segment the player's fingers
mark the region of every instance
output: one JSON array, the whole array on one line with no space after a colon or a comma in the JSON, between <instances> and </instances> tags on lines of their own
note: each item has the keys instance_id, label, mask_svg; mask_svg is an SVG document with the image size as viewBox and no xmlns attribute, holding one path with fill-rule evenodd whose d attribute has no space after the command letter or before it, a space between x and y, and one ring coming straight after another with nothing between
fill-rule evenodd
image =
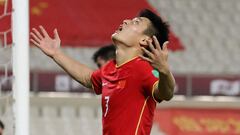
<instances>
[{"instance_id":1,"label":"player's fingers","mask_svg":"<svg viewBox=\"0 0 240 135\"><path fill-rule=\"evenodd\" d=\"M30 34L33 39L37 42L40 43L41 41L32 31Z\"/></svg>"},{"instance_id":2,"label":"player's fingers","mask_svg":"<svg viewBox=\"0 0 240 135\"><path fill-rule=\"evenodd\" d=\"M169 43L169 41L165 41L163 45L163 51L168 51L167 46Z\"/></svg>"},{"instance_id":3,"label":"player's fingers","mask_svg":"<svg viewBox=\"0 0 240 135\"><path fill-rule=\"evenodd\" d=\"M30 39L31 42L38 47L41 45L34 40L35 39Z\"/></svg>"},{"instance_id":4,"label":"player's fingers","mask_svg":"<svg viewBox=\"0 0 240 135\"><path fill-rule=\"evenodd\" d=\"M138 56L145 60L151 63L154 62L152 60L142 55L140 55Z\"/></svg>"},{"instance_id":5,"label":"player's fingers","mask_svg":"<svg viewBox=\"0 0 240 135\"><path fill-rule=\"evenodd\" d=\"M156 47L156 49L161 50L161 48L159 42L154 34L153 39L154 43Z\"/></svg>"},{"instance_id":6,"label":"player's fingers","mask_svg":"<svg viewBox=\"0 0 240 135\"><path fill-rule=\"evenodd\" d=\"M151 41L147 40L149 41L147 41L151 51L154 53L155 53L155 49Z\"/></svg>"},{"instance_id":7,"label":"player's fingers","mask_svg":"<svg viewBox=\"0 0 240 135\"><path fill-rule=\"evenodd\" d=\"M55 27L54 32L54 38L60 40L60 39L57 29Z\"/></svg>"},{"instance_id":8,"label":"player's fingers","mask_svg":"<svg viewBox=\"0 0 240 135\"><path fill-rule=\"evenodd\" d=\"M43 39L43 37L37 29L33 28L32 27L33 34L34 32L36 36L41 40Z\"/></svg>"},{"instance_id":9,"label":"player's fingers","mask_svg":"<svg viewBox=\"0 0 240 135\"><path fill-rule=\"evenodd\" d=\"M151 58L153 58L153 54L149 51L143 47L140 48Z\"/></svg>"},{"instance_id":10,"label":"player's fingers","mask_svg":"<svg viewBox=\"0 0 240 135\"><path fill-rule=\"evenodd\" d=\"M40 25L39 27L44 36L45 37L49 37L48 33L46 31L43 26Z\"/></svg>"}]
</instances>

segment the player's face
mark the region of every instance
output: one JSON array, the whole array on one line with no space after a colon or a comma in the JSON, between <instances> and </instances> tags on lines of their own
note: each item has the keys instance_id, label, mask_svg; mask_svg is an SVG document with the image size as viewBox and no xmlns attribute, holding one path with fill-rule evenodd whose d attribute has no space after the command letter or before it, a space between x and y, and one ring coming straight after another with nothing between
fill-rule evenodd
<instances>
[{"instance_id":1,"label":"player's face","mask_svg":"<svg viewBox=\"0 0 240 135\"><path fill-rule=\"evenodd\" d=\"M116 33L112 34L112 39L114 43L117 42L123 43L124 44L128 46L139 45L140 41L144 37L146 37L146 35L144 35L144 32L150 24L150 20L144 17L137 17L130 20L124 20L123 22L115 32Z\"/></svg>"},{"instance_id":2,"label":"player's face","mask_svg":"<svg viewBox=\"0 0 240 135\"><path fill-rule=\"evenodd\" d=\"M107 61L100 57L98 57L96 61L96 63L98 67L99 68L100 68L107 63Z\"/></svg>"}]
</instances>

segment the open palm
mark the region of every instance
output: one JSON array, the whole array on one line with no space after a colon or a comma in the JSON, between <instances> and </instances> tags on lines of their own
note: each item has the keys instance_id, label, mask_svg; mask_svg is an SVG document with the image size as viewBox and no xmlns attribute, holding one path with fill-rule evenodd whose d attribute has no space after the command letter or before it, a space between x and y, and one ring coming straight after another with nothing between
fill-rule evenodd
<instances>
[{"instance_id":1,"label":"open palm","mask_svg":"<svg viewBox=\"0 0 240 135\"><path fill-rule=\"evenodd\" d=\"M31 36L31 37L30 41L39 48L47 55L51 57L53 57L60 49L59 50L60 46L60 39L58 33L56 29L54 29L54 38L51 38L46 31L42 26L39 26L40 30L40 33L37 29L33 28L31 34L30 32Z\"/></svg>"},{"instance_id":2,"label":"open palm","mask_svg":"<svg viewBox=\"0 0 240 135\"><path fill-rule=\"evenodd\" d=\"M148 50L143 47L142 46L142 51L143 49L144 53L146 53L148 57L142 56L141 57L147 61L149 61L153 68L158 69L159 72L166 72L166 69L167 71L169 67L168 62L168 53L167 44L169 43L168 41L164 42L163 47L161 50L160 45L156 37L157 36L153 36L153 43L149 41L148 42L150 50Z\"/></svg>"}]
</instances>

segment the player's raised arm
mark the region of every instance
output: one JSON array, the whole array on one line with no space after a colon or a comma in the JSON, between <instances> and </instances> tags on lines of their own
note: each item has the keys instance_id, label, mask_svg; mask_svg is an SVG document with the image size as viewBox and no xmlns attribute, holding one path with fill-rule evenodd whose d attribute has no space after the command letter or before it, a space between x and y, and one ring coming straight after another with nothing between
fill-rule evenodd
<instances>
[{"instance_id":1,"label":"player's raised arm","mask_svg":"<svg viewBox=\"0 0 240 135\"><path fill-rule=\"evenodd\" d=\"M35 28L33 28L31 34L30 32L31 37L30 41L36 46L42 50L45 54L51 58L60 66L71 76L76 80L82 84L87 87L91 87L91 75L93 71L93 70L86 66L71 58L63 53L60 48L60 44L61 42L58 34L57 29L54 29L54 38L51 38L46 31L42 26L39 26L40 30L40 31Z\"/></svg>"},{"instance_id":2,"label":"player's raised arm","mask_svg":"<svg viewBox=\"0 0 240 135\"><path fill-rule=\"evenodd\" d=\"M150 62L150 63L153 67L159 71L159 80L158 84L156 88L154 88L154 98L158 100L158 101L165 100L170 100L173 96L173 94L175 86L175 80L170 70L168 62L168 51L167 47L168 41L166 41L163 45L163 49L160 48L160 45L156 37L154 35L153 39L153 43L150 41L148 41L150 51L142 47L142 49L148 56L149 57L140 56L144 59ZM155 45L155 47L153 46ZM153 44L154 42L154 45Z\"/></svg>"}]
</instances>

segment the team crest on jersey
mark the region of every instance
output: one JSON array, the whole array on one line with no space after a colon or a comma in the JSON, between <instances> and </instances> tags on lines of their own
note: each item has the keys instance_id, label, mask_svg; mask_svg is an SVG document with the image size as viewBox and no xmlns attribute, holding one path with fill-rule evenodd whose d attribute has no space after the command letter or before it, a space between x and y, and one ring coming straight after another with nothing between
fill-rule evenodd
<instances>
[{"instance_id":1,"label":"team crest on jersey","mask_svg":"<svg viewBox=\"0 0 240 135\"><path fill-rule=\"evenodd\" d=\"M154 77L159 78L159 72L155 69L153 70L152 71L153 76L154 74Z\"/></svg>"},{"instance_id":2,"label":"team crest on jersey","mask_svg":"<svg viewBox=\"0 0 240 135\"><path fill-rule=\"evenodd\" d=\"M125 87L126 81L127 80L122 80L118 81L118 83L117 88L123 89Z\"/></svg>"}]
</instances>

